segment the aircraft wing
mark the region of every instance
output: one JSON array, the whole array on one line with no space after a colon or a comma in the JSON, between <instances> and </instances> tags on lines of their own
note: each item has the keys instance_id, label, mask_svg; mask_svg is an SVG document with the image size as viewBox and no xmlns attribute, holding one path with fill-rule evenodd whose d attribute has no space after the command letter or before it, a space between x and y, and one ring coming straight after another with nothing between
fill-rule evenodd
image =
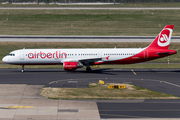
<instances>
[{"instance_id":1,"label":"aircraft wing","mask_svg":"<svg viewBox=\"0 0 180 120\"><path fill-rule=\"evenodd\" d=\"M102 58L71 58L73 59L70 58L68 59L64 59L60 62L68 62L66 61L71 62L80 62L91 61L95 61L102 60Z\"/></svg>"},{"instance_id":2,"label":"aircraft wing","mask_svg":"<svg viewBox=\"0 0 180 120\"><path fill-rule=\"evenodd\" d=\"M98 61L103 59L101 58L93 58L87 59L88 58L84 59L80 59L79 62L80 62L85 65L85 64L89 63L93 63Z\"/></svg>"},{"instance_id":3,"label":"aircraft wing","mask_svg":"<svg viewBox=\"0 0 180 120\"><path fill-rule=\"evenodd\" d=\"M80 63L85 64L95 62L102 60L102 58L74 58L70 59L63 59L65 60L60 62L68 62L66 61L71 62L82 62Z\"/></svg>"}]
</instances>

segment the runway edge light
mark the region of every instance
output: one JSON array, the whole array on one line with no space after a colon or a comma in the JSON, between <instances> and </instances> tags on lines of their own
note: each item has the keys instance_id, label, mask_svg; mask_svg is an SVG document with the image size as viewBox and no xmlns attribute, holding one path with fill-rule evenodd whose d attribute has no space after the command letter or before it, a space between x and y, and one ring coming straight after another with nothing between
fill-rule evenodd
<instances>
[{"instance_id":1,"label":"runway edge light","mask_svg":"<svg viewBox=\"0 0 180 120\"><path fill-rule=\"evenodd\" d=\"M99 79L99 84L103 84L104 86L105 82L101 80L100 80Z\"/></svg>"}]
</instances>

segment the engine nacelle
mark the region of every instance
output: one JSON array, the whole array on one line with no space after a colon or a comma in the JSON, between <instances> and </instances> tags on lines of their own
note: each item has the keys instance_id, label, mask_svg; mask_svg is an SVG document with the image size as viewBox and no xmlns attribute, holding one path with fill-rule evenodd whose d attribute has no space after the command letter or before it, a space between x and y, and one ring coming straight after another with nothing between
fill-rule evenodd
<instances>
[{"instance_id":1,"label":"engine nacelle","mask_svg":"<svg viewBox=\"0 0 180 120\"><path fill-rule=\"evenodd\" d=\"M64 70L70 71L73 70L77 70L75 69L79 68L83 67L83 64L79 62L64 62L63 66Z\"/></svg>"}]
</instances>

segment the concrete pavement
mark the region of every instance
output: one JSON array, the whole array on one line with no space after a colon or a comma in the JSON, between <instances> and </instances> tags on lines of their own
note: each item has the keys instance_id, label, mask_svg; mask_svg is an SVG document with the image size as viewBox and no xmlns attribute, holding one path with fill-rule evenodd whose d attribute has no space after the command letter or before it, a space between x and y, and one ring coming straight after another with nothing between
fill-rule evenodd
<instances>
[{"instance_id":1,"label":"concrete pavement","mask_svg":"<svg viewBox=\"0 0 180 120\"><path fill-rule=\"evenodd\" d=\"M45 36L39 35L35 36L25 35L26 36L20 35L9 35L11 36L5 35L0 35L0 42L152 42L155 38L157 36ZM173 36L171 40L171 42L180 42L180 36Z\"/></svg>"},{"instance_id":2,"label":"concrete pavement","mask_svg":"<svg viewBox=\"0 0 180 120\"><path fill-rule=\"evenodd\" d=\"M100 117L98 109L96 102L86 101L73 101L67 100L69 101L63 100L55 100L49 99L39 96L39 93L40 89L44 86L40 85L31 85L21 84L17 85L9 84L1 84L0 87L0 120L9 120L34 119L44 119L42 120L50 119L54 120L65 119L100 119ZM14 106L14 108L11 107Z\"/></svg>"}]
</instances>

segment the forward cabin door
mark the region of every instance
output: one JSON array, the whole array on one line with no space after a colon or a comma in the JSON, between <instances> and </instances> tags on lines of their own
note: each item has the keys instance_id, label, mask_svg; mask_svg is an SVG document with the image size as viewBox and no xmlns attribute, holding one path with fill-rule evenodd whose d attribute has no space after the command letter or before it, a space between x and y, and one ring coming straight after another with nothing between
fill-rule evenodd
<instances>
[{"instance_id":1,"label":"forward cabin door","mask_svg":"<svg viewBox=\"0 0 180 120\"><path fill-rule=\"evenodd\" d=\"M24 60L24 50L23 50L21 51L20 52L20 60Z\"/></svg>"},{"instance_id":2,"label":"forward cabin door","mask_svg":"<svg viewBox=\"0 0 180 120\"><path fill-rule=\"evenodd\" d=\"M144 58L147 59L148 57L148 50L145 50L144 53Z\"/></svg>"}]
</instances>

